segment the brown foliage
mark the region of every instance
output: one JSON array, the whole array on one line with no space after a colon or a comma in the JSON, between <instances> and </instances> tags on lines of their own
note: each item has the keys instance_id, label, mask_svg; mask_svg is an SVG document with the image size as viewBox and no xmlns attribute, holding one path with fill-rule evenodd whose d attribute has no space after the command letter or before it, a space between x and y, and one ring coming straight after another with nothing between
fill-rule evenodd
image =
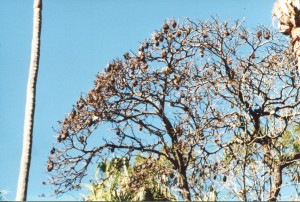
<instances>
[{"instance_id":1,"label":"brown foliage","mask_svg":"<svg viewBox=\"0 0 300 202\"><path fill-rule=\"evenodd\" d=\"M277 176L282 176L282 170L299 159L299 152L292 156L286 154L287 148L281 147L281 140L288 127L299 122L299 80L296 74L293 55L277 35L262 26L252 33L241 26L240 22L228 23L220 23L214 18L212 22L194 22L187 20L186 24L177 24L174 20L166 21L162 28L153 34L152 38L142 43L138 54L124 53L125 60L116 59L107 66L104 73L98 73L93 87L86 95L81 97L72 111L61 124L61 128L58 132L60 142L56 147L55 153L50 156L53 175L50 184L55 185L56 194L65 192L76 187L82 180L92 162L99 162L110 158L111 154L132 158L141 153L157 158L162 157L172 166L166 170L171 169L175 176L173 186L179 188L179 193L184 200L201 200L212 187L216 190L223 186L241 200L272 198L281 184L274 185L267 180L263 181L260 175L277 180ZM265 173L252 167L257 160L257 166L262 165L266 166ZM262 183L269 183L274 192L262 188ZM147 170L137 169L136 176L143 176ZM267 198L260 198L262 191ZM234 182L242 186L232 186ZM274 174L274 167L279 172Z\"/></svg>"}]
</instances>

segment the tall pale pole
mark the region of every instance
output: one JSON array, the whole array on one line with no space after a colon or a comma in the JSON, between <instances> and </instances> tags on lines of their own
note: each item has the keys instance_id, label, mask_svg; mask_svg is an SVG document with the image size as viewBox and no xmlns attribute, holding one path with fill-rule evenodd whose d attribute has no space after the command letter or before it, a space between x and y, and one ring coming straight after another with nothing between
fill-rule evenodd
<instances>
[{"instance_id":1,"label":"tall pale pole","mask_svg":"<svg viewBox=\"0 0 300 202\"><path fill-rule=\"evenodd\" d=\"M42 13L42 0L34 0L34 4L33 9L34 12L33 17L33 34L31 52L31 56L27 89L26 101L25 116L24 122L23 141L22 155L21 157L19 177L16 197L16 201L26 201L27 195L27 191L29 178L30 162L31 158L32 142L32 137L34 122L35 102L36 90L36 86L38 71L40 51L40 41Z\"/></svg>"}]
</instances>

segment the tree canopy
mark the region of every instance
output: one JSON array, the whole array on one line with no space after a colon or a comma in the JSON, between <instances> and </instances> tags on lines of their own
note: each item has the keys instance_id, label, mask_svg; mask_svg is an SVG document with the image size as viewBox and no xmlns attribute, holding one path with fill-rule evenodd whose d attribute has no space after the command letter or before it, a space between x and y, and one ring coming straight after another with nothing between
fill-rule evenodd
<instances>
[{"instance_id":1,"label":"tree canopy","mask_svg":"<svg viewBox=\"0 0 300 202\"><path fill-rule=\"evenodd\" d=\"M126 158L132 163L140 154L147 157L142 166L133 164L134 176L139 176L141 184L144 175L156 166L160 176L172 173L172 195L185 200L201 200L207 197L207 193L215 191L220 199L261 200L280 200L280 191L285 184L296 186L298 182L296 175L298 173L300 154L299 134L297 128L299 124L299 78L294 56L285 39L262 25L250 31L243 27L241 21L231 22L220 22L214 18L207 22L187 20L181 24L173 19L166 20L162 27L154 32L151 39L145 39L137 52L124 53L124 59L115 59L106 67L104 72L98 74L91 90L81 96L67 117L61 122L58 131L57 144L52 149L48 161L47 170L52 173L48 184L53 185L56 194L61 194L73 189L79 188L88 168L94 163L101 163L116 157L121 159ZM166 166L157 163L163 158Z\"/></svg>"}]
</instances>

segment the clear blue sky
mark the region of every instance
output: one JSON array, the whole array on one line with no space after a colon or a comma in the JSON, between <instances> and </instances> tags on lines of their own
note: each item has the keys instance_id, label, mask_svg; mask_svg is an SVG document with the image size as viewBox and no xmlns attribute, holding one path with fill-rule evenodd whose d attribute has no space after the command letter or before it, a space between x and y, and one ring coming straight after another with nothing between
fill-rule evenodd
<instances>
[{"instance_id":1,"label":"clear blue sky","mask_svg":"<svg viewBox=\"0 0 300 202\"><path fill-rule=\"evenodd\" d=\"M160 28L166 18L174 17L179 20L188 17L192 19L208 20L212 16L218 15L220 20L237 19L245 18L245 26L252 28L259 24L271 26L272 22L271 12L274 0L192 0L188 1L170 0L75 0L43 0L43 11L40 66L37 87L37 96L34 131L32 160L27 200L76 200L80 193L67 194L61 198L39 198L38 195L52 193L50 187L42 185L42 181L47 181L46 164L50 149L56 141L55 133L51 127L57 127L57 121L62 120L76 102L81 92L86 92L92 88L95 75L105 67L109 61L117 57L122 57L123 53L132 50L136 52L139 46L139 42L149 37L155 30ZM29 65L31 46L32 30L33 0L0 0L0 122L0 189L7 189L9 193L6 197L11 200L15 199L21 153L26 89ZM94 173L90 173L90 177L94 177Z\"/></svg>"}]
</instances>

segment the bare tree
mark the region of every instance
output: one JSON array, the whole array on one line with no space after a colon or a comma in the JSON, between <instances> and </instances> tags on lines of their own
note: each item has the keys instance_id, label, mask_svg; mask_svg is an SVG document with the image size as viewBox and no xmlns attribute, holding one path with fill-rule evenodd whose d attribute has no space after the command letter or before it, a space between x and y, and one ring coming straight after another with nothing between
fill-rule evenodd
<instances>
[{"instance_id":1,"label":"bare tree","mask_svg":"<svg viewBox=\"0 0 300 202\"><path fill-rule=\"evenodd\" d=\"M299 151L298 134L293 127L299 125L299 79L296 75L295 59L285 40L265 27L261 26L249 31L242 27L241 22L218 22L217 18L209 22L194 22L189 20L179 25L174 19L170 19L147 40L142 43L138 53L124 53L124 60L116 59L107 66L104 73L98 74L93 87L86 95L82 95L68 116L60 123L61 127L58 131L58 144L52 148L47 167L48 171L53 173L48 183L53 185L56 194L61 194L73 189L79 188L89 166L96 162L103 162L113 157L134 159L141 154L148 156L147 164L133 173L137 176L143 176L162 157L172 170L161 168L164 173L173 173L172 194L184 200L208 200L208 192L220 199L224 196L242 200L280 200L280 191L287 181L293 186L298 183L288 176L295 174L298 163L300 155Z\"/></svg>"},{"instance_id":2,"label":"bare tree","mask_svg":"<svg viewBox=\"0 0 300 202\"><path fill-rule=\"evenodd\" d=\"M20 170L16 197L16 201L26 201L30 165L32 144L32 136L34 121L35 102L36 90L36 86L38 71L40 51L40 40L41 26L41 22L42 0L35 0L33 8L34 12L33 19L33 32L32 45L30 65L28 82L27 87L26 105L25 114L24 126L23 143L22 155L20 165Z\"/></svg>"},{"instance_id":3,"label":"bare tree","mask_svg":"<svg viewBox=\"0 0 300 202\"><path fill-rule=\"evenodd\" d=\"M273 12L273 16L279 19L279 26L280 30L283 34L288 35L292 38L291 45L298 60L298 64L299 72L300 74L300 39L299 41L300 35L300 4L299 0L277 0L274 5Z\"/></svg>"}]
</instances>

